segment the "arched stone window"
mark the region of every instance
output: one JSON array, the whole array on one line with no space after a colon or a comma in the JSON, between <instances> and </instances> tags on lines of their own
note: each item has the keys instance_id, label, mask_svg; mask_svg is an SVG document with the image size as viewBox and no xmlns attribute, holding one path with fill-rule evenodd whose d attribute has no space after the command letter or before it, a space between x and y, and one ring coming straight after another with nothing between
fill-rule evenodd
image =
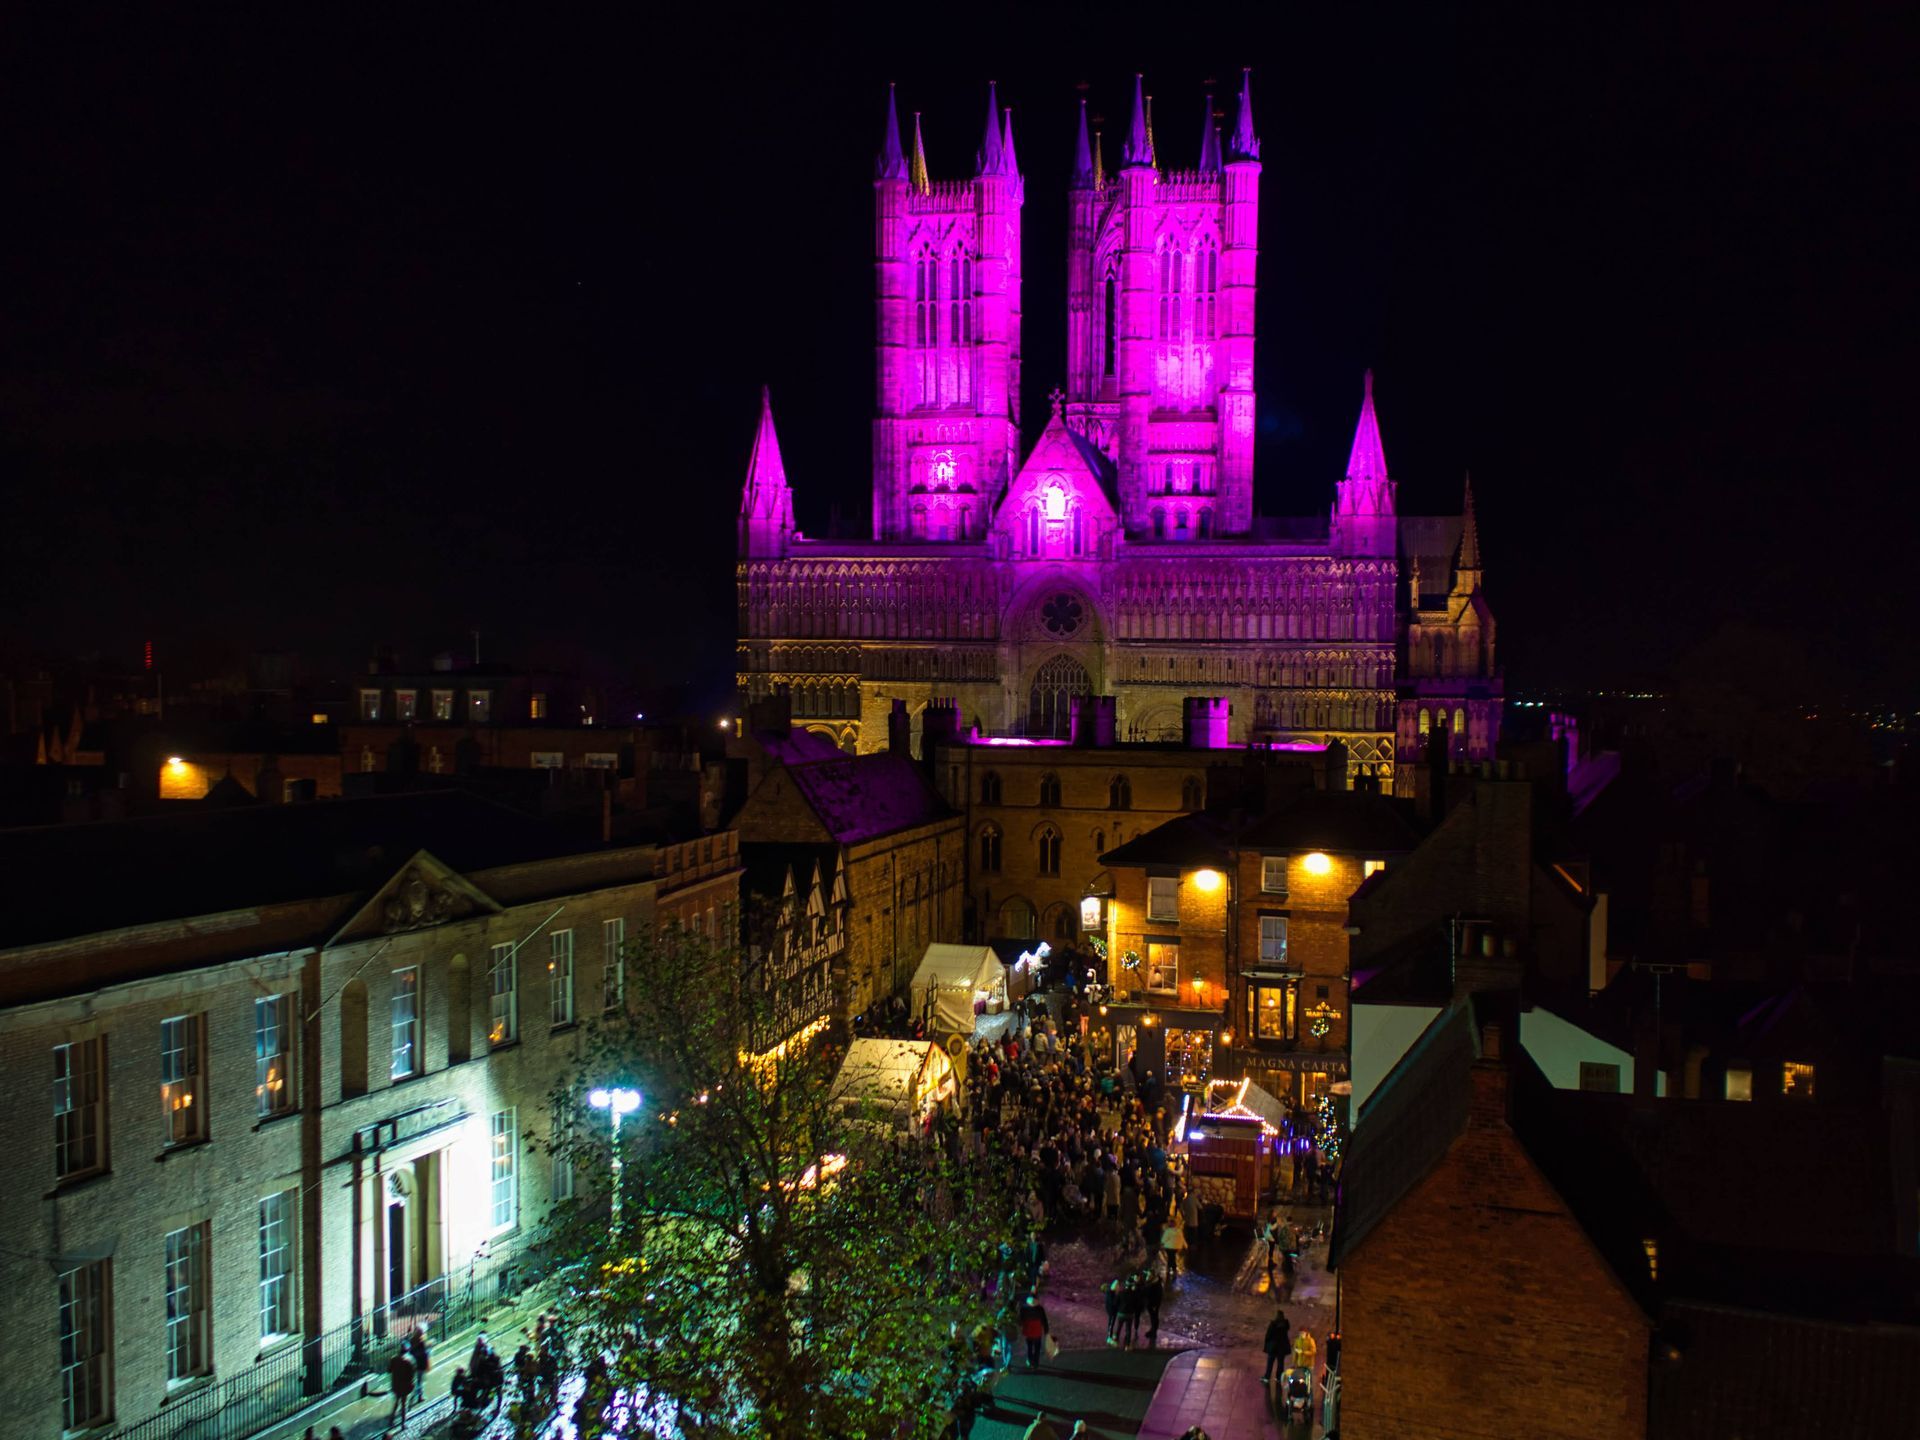
<instances>
[{"instance_id":1,"label":"arched stone window","mask_svg":"<svg viewBox=\"0 0 1920 1440\"><path fill-rule=\"evenodd\" d=\"M1102 829L1096 828L1092 833L1092 846L1096 858L1106 850L1105 833Z\"/></svg>"},{"instance_id":2,"label":"arched stone window","mask_svg":"<svg viewBox=\"0 0 1920 1440\"><path fill-rule=\"evenodd\" d=\"M979 832L979 863L981 871L989 874L998 873L1001 868L1001 832L997 826L987 824Z\"/></svg>"},{"instance_id":3,"label":"arched stone window","mask_svg":"<svg viewBox=\"0 0 1920 1440\"><path fill-rule=\"evenodd\" d=\"M1058 807L1061 803L1061 787L1058 775L1050 772L1041 777L1038 803L1043 807Z\"/></svg>"},{"instance_id":4,"label":"arched stone window","mask_svg":"<svg viewBox=\"0 0 1920 1440\"><path fill-rule=\"evenodd\" d=\"M1060 836L1058 831L1051 826L1045 826L1037 837L1037 853L1039 873L1043 875L1058 875L1060 864Z\"/></svg>"},{"instance_id":5,"label":"arched stone window","mask_svg":"<svg viewBox=\"0 0 1920 1440\"><path fill-rule=\"evenodd\" d=\"M1422 706L1418 714L1418 732L1420 736L1424 737L1430 733L1431 725L1431 715L1428 709Z\"/></svg>"},{"instance_id":6,"label":"arched stone window","mask_svg":"<svg viewBox=\"0 0 1920 1440\"><path fill-rule=\"evenodd\" d=\"M1182 808L1189 811L1201 810L1204 805L1204 788L1200 778L1193 776L1188 776L1182 782Z\"/></svg>"},{"instance_id":7,"label":"arched stone window","mask_svg":"<svg viewBox=\"0 0 1920 1440\"><path fill-rule=\"evenodd\" d=\"M1116 810L1129 810L1131 806L1131 786L1128 777L1124 775L1115 775L1110 782L1110 808Z\"/></svg>"},{"instance_id":8,"label":"arched stone window","mask_svg":"<svg viewBox=\"0 0 1920 1440\"><path fill-rule=\"evenodd\" d=\"M1015 896L1008 899L1002 903L999 913L999 928L1004 937L1017 939L1031 939L1035 937L1036 916L1033 905L1023 898Z\"/></svg>"},{"instance_id":9,"label":"arched stone window","mask_svg":"<svg viewBox=\"0 0 1920 1440\"><path fill-rule=\"evenodd\" d=\"M981 775L980 790L980 803L984 805L999 805L1002 801L1002 787L1001 778L995 771L986 771Z\"/></svg>"},{"instance_id":10,"label":"arched stone window","mask_svg":"<svg viewBox=\"0 0 1920 1440\"><path fill-rule=\"evenodd\" d=\"M1048 907L1042 918L1041 928L1043 933L1060 942L1071 942L1074 937L1074 909L1062 902L1056 902Z\"/></svg>"},{"instance_id":11,"label":"arched stone window","mask_svg":"<svg viewBox=\"0 0 1920 1440\"><path fill-rule=\"evenodd\" d=\"M1031 686L1027 721L1029 736L1065 737L1070 731L1071 697L1089 693L1091 688L1088 674L1079 661L1065 654L1054 656L1038 668Z\"/></svg>"}]
</instances>

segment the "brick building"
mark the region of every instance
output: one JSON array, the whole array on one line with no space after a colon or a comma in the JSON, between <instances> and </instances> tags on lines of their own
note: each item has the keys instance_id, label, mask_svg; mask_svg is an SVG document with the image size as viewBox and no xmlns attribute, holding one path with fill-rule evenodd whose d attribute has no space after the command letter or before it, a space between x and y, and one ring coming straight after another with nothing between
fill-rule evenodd
<instances>
[{"instance_id":1,"label":"brick building","mask_svg":"<svg viewBox=\"0 0 1920 1440\"><path fill-rule=\"evenodd\" d=\"M1348 899L1367 877L1412 852L1418 836L1401 804L1371 792L1339 789L1344 769L1337 758L1321 777L1330 787L1285 789L1250 819L1233 812L1206 812L1177 818L1103 855L1115 883L1107 933L1109 971L1122 1002L1108 1007L1120 1056L1138 1044L1145 1064L1166 1063L1169 1083L1193 1084L1214 1073L1250 1076L1276 1097L1307 1107L1320 1095L1339 1094L1348 1074Z\"/></svg>"},{"instance_id":2,"label":"brick building","mask_svg":"<svg viewBox=\"0 0 1920 1440\"><path fill-rule=\"evenodd\" d=\"M449 794L188 812L119 823L0 834L0 864L16 896L0 921L0 1042L10 1074L44 1079L0 1123L0 1144L13 1159L5 1216L3 1321L14 1359L0 1393L15 1434L49 1434L136 1422L163 1409L186 1423L238 1403L270 1416L337 1380L382 1329L389 1302L496 1267L536 1241L547 1209L573 1185L533 1144L551 1128L550 1091L579 1054L580 1025L624 992L623 941L671 916L724 934L738 893L738 855L731 834L680 845L587 846L469 795Z\"/></svg>"},{"instance_id":3,"label":"brick building","mask_svg":"<svg viewBox=\"0 0 1920 1440\"><path fill-rule=\"evenodd\" d=\"M929 943L960 940L965 892L965 834L961 817L944 803L906 750L904 715L897 715L897 745L886 752L849 757L825 738L788 728L753 728L741 741L749 794L730 822L755 874L778 874L780 858L791 861L798 851L775 850L771 866L762 847L829 847L832 861L824 869L844 891L847 919L843 953L835 968L832 1012L843 1021L904 990ZM785 887L762 893L755 898L778 903Z\"/></svg>"},{"instance_id":4,"label":"brick building","mask_svg":"<svg viewBox=\"0 0 1920 1440\"><path fill-rule=\"evenodd\" d=\"M1810 1434L1891 1437L1909 1434L1920 1392L1920 1278L1914 1069L1899 1066L1884 1105L1859 1107L1729 1105L1584 1092L1553 1086L1526 1052L1508 1044L1514 1001L1481 994L1453 1005L1429 1027L1380 1088L1347 1149L1329 1263L1337 1272L1342 1333L1340 1435L1359 1440L1427 1433L1463 1437L1655 1437L1659 1440L1765 1440Z\"/></svg>"}]
</instances>

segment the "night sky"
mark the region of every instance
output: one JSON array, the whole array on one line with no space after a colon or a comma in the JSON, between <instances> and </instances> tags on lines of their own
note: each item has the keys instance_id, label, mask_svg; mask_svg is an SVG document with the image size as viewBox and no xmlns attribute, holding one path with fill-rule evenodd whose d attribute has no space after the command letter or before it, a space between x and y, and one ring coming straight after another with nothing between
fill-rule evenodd
<instances>
[{"instance_id":1,"label":"night sky","mask_svg":"<svg viewBox=\"0 0 1920 1440\"><path fill-rule=\"evenodd\" d=\"M182 668L276 648L353 666L384 644L424 657L481 629L492 657L581 662L721 695L731 675L733 519L760 385L768 381L805 530L867 523L871 386L871 172L889 79L924 120L934 177L970 174L989 77L1012 106L1025 183L1025 426L1030 442L1062 373L1065 182L1079 82L1118 152L1131 72L1146 70L1163 164L1192 165L1208 78L1226 95L1248 63L1263 146L1258 503L1267 514L1326 509L1370 365L1404 513L1454 509L1471 468L1510 685L1608 685L1652 679L1732 617L1792 633L1859 699L1907 699L1920 675L1919 651L1892 614L1919 520L1910 416L1916 365L1914 89L1904 35L1825 7L1617 7L985 6L762 12L708 3L660 20L382 7L351 23L279 6L264 20L14 18L0 89L6 194L0 315L0 659L85 652L131 661L148 636Z\"/></svg>"}]
</instances>

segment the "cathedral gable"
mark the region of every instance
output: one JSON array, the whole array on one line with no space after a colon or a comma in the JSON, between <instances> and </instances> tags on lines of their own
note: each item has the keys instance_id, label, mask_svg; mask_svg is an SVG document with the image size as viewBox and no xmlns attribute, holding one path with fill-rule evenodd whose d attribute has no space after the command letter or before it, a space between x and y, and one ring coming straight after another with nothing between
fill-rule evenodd
<instances>
[{"instance_id":1,"label":"cathedral gable","mask_svg":"<svg viewBox=\"0 0 1920 1440\"><path fill-rule=\"evenodd\" d=\"M350 915L328 944L332 945L433 927L482 914L499 913L501 905L423 849L415 855L393 877Z\"/></svg>"},{"instance_id":2,"label":"cathedral gable","mask_svg":"<svg viewBox=\"0 0 1920 1440\"><path fill-rule=\"evenodd\" d=\"M1110 465L1096 447L1073 433L1057 411L1002 497L995 516L995 528L1013 554L1019 558L1050 559L1097 558L1109 550L1117 522L1110 486Z\"/></svg>"}]
</instances>

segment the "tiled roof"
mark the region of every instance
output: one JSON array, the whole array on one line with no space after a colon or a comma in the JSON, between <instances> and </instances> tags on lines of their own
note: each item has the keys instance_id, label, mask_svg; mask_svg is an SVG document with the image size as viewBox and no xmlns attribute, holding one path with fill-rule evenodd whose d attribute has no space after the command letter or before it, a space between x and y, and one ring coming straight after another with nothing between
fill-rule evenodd
<instances>
[{"instance_id":1,"label":"tiled roof","mask_svg":"<svg viewBox=\"0 0 1920 1440\"><path fill-rule=\"evenodd\" d=\"M1319 850L1366 856L1378 856L1411 852L1419 838L1399 803L1376 794L1341 790L1302 789L1278 806L1248 824L1239 834L1239 844L1253 849L1286 851Z\"/></svg>"},{"instance_id":2,"label":"tiled roof","mask_svg":"<svg viewBox=\"0 0 1920 1440\"><path fill-rule=\"evenodd\" d=\"M1232 861L1232 834L1228 826L1204 813L1190 813L1175 818L1097 857L1102 865L1138 866L1223 867Z\"/></svg>"},{"instance_id":3,"label":"tiled roof","mask_svg":"<svg viewBox=\"0 0 1920 1440\"><path fill-rule=\"evenodd\" d=\"M884 752L792 766L788 772L807 804L838 843L850 844L939 822L955 814L929 785L915 762L908 756Z\"/></svg>"}]
</instances>

